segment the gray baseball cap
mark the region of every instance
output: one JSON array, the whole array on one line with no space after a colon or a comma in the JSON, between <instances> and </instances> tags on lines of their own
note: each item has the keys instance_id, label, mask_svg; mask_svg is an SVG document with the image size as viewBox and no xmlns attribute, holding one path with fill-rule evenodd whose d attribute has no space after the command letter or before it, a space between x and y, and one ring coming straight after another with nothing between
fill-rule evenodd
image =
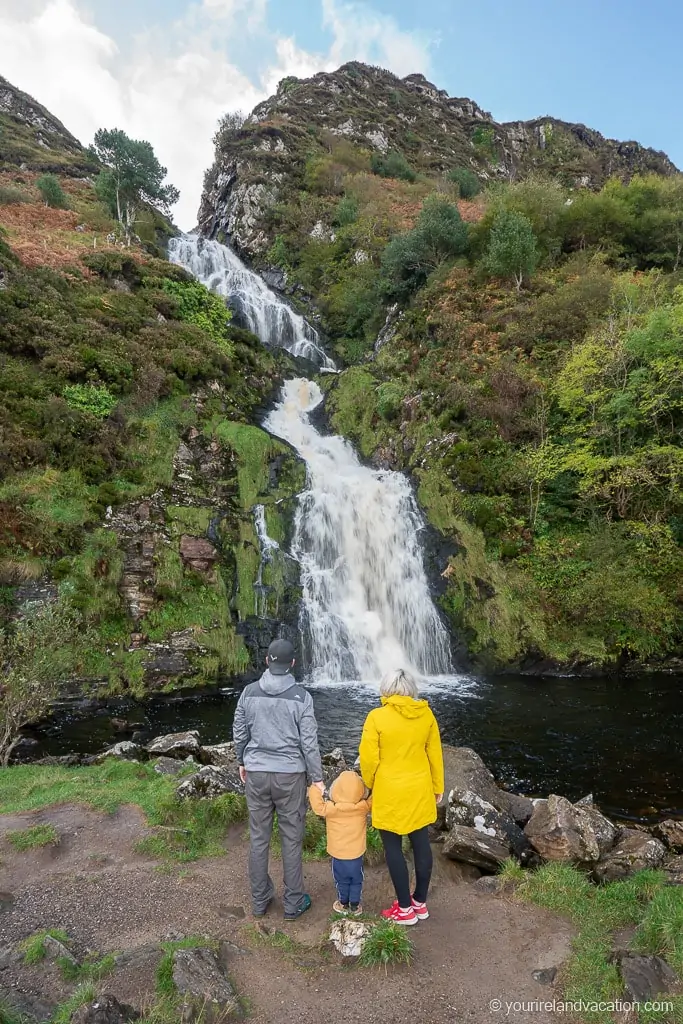
<instances>
[{"instance_id":1,"label":"gray baseball cap","mask_svg":"<svg viewBox=\"0 0 683 1024\"><path fill-rule=\"evenodd\" d=\"M270 672L274 675L282 675L287 674L290 670L295 657L295 649L291 642L285 639L277 639L270 643L268 650L268 665Z\"/></svg>"}]
</instances>

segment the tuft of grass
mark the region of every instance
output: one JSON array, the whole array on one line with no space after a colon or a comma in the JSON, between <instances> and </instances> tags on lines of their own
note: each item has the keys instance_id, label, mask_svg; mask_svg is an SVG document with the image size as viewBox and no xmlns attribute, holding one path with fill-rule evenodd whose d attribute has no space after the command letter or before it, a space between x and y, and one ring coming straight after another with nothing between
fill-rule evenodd
<instances>
[{"instance_id":1,"label":"tuft of grass","mask_svg":"<svg viewBox=\"0 0 683 1024\"><path fill-rule=\"evenodd\" d=\"M0 1001L0 1024L28 1024L28 1018L21 1015L18 1011L8 1004L3 1001Z\"/></svg>"},{"instance_id":2,"label":"tuft of grass","mask_svg":"<svg viewBox=\"0 0 683 1024\"><path fill-rule=\"evenodd\" d=\"M47 953L45 942L46 938L50 937L65 945L69 942L69 937L63 930L44 930L34 934L22 942L20 949L23 954L23 960L26 965L34 965L40 962L46 957Z\"/></svg>"},{"instance_id":3,"label":"tuft of grass","mask_svg":"<svg viewBox=\"0 0 683 1024\"><path fill-rule=\"evenodd\" d=\"M655 892L642 917L635 939L636 945L641 951L665 957L683 979L683 888L675 886L667 886L659 889Z\"/></svg>"},{"instance_id":4,"label":"tuft of grass","mask_svg":"<svg viewBox=\"0 0 683 1024\"><path fill-rule=\"evenodd\" d=\"M32 826L25 829L9 831L6 835L7 840L16 850L21 851L52 845L57 845L59 841L59 835L54 827L48 824Z\"/></svg>"},{"instance_id":5,"label":"tuft of grass","mask_svg":"<svg viewBox=\"0 0 683 1024\"><path fill-rule=\"evenodd\" d=\"M70 1024L72 1016L81 1006L94 1001L97 997L97 992L95 986L89 981L78 986L65 1002L61 1004L56 1008L52 1018L51 1024Z\"/></svg>"},{"instance_id":6,"label":"tuft of grass","mask_svg":"<svg viewBox=\"0 0 683 1024\"><path fill-rule=\"evenodd\" d=\"M65 958L58 959L58 963L62 976L66 981L83 983L98 981L113 971L116 965L116 955L111 953L99 958L86 959L83 963L79 964Z\"/></svg>"},{"instance_id":7,"label":"tuft of grass","mask_svg":"<svg viewBox=\"0 0 683 1024\"><path fill-rule=\"evenodd\" d=\"M511 883L516 886L525 882L528 876L517 860L510 858L501 865L498 875L505 883Z\"/></svg>"},{"instance_id":8,"label":"tuft of grass","mask_svg":"<svg viewBox=\"0 0 683 1024\"><path fill-rule=\"evenodd\" d=\"M365 940L359 960L360 965L367 967L382 966L386 968L393 964L410 964L412 960L414 947L412 941L406 933L405 929L393 922L383 921L375 926Z\"/></svg>"}]
</instances>

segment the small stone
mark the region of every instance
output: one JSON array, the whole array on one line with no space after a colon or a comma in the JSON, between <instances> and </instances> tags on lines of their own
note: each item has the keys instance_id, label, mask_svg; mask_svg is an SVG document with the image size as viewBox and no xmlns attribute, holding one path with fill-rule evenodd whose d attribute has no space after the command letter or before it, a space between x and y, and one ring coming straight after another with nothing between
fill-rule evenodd
<instances>
[{"instance_id":1,"label":"small stone","mask_svg":"<svg viewBox=\"0 0 683 1024\"><path fill-rule=\"evenodd\" d=\"M472 882L472 889L481 894L494 895L501 893L505 887L504 881L500 876L492 875L485 875Z\"/></svg>"},{"instance_id":2,"label":"small stone","mask_svg":"<svg viewBox=\"0 0 683 1024\"><path fill-rule=\"evenodd\" d=\"M556 979L557 973L557 967L552 967L533 971L532 976L540 985L552 985Z\"/></svg>"},{"instance_id":3,"label":"small stone","mask_svg":"<svg viewBox=\"0 0 683 1024\"><path fill-rule=\"evenodd\" d=\"M361 954L365 941L371 930L371 926L364 922L347 918L341 918L331 925L329 939L342 956L349 957L357 957Z\"/></svg>"},{"instance_id":4,"label":"small stone","mask_svg":"<svg viewBox=\"0 0 683 1024\"><path fill-rule=\"evenodd\" d=\"M43 946L46 957L52 960L64 960L73 965L77 965L78 961L68 948L60 941L48 934L43 939Z\"/></svg>"},{"instance_id":5,"label":"small stone","mask_svg":"<svg viewBox=\"0 0 683 1024\"><path fill-rule=\"evenodd\" d=\"M663 842L668 849L675 853L683 853L683 821L679 820L668 819L657 824L652 830L656 838Z\"/></svg>"}]
</instances>

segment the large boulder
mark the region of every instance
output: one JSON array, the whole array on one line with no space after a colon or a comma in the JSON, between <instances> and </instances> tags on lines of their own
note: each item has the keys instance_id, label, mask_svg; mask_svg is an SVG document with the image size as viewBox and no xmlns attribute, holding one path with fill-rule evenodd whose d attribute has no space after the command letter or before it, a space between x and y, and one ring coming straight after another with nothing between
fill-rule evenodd
<instances>
[{"instance_id":1,"label":"large boulder","mask_svg":"<svg viewBox=\"0 0 683 1024\"><path fill-rule=\"evenodd\" d=\"M244 794L245 788L239 777L238 768L219 767L211 765L205 765L197 772L181 781L176 790L177 796L182 799L213 798L230 792Z\"/></svg>"},{"instance_id":2,"label":"large boulder","mask_svg":"<svg viewBox=\"0 0 683 1024\"><path fill-rule=\"evenodd\" d=\"M185 732L175 733L157 737L150 742L146 749L150 756L164 756L184 759L190 756L197 757L200 751L199 732L195 730Z\"/></svg>"},{"instance_id":3,"label":"large boulder","mask_svg":"<svg viewBox=\"0 0 683 1024\"><path fill-rule=\"evenodd\" d=\"M445 793L448 798L452 791L458 796L470 791L499 811L508 815L519 824L524 824L531 815L533 805L531 800L509 793L498 786L492 774L478 755L471 748L443 745L445 780Z\"/></svg>"},{"instance_id":4,"label":"large boulder","mask_svg":"<svg viewBox=\"0 0 683 1024\"><path fill-rule=\"evenodd\" d=\"M545 800L535 801L533 813L524 830L532 846L544 859L552 861L568 861L576 863L594 863L610 848L616 836L616 829L594 806L572 805L566 798L553 794Z\"/></svg>"},{"instance_id":5,"label":"large boulder","mask_svg":"<svg viewBox=\"0 0 683 1024\"><path fill-rule=\"evenodd\" d=\"M199 749L198 759L202 764L223 767L230 767L237 766L237 761L233 742L225 742L219 744L204 746Z\"/></svg>"},{"instance_id":6,"label":"large boulder","mask_svg":"<svg viewBox=\"0 0 683 1024\"><path fill-rule=\"evenodd\" d=\"M103 994L93 1001L83 1005L76 1010L71 1019L72 1024L128 1024L132 1021L139 1019L140 1015L133 1007L126 1004L121 1004L113 995Z\"/></svg>"},{"instance_id":7,"label":"large boulder","mask_svg":"<svg viewBox=\"0 0 683 1024\"><path fill-rule=\"evenodd\" d=\"M233 1016L239 1016L240 1008L238 998L232 985L223 970L217 956L212 950L205 948L177 949L173 956L173 980L183 1005L182 1019L188 1022L201 1020L205 1024L217 1024Z\"/></svg>"},{"instance_id":8,"label":"large boulder","mask_svg":"<svg viewBox=\"0 0 683 1024\"><path fill-rule=\"evenodd\" d=\"M528 861L533 857L533 851L529 842L523 831L508 813L499 811L491 804L470 790L462 791L454 787L449 793L446 823L449 828L455 825L470 827L490 837L494 838L522 861Z\"/></svg>"},{"instance_id":9,"label":"large boulder","mask_svg":"<svg viewBox=\"0 0 683 1024\"><path fill-rule=\"evenodd\" d=\"M101 754L97 756L97 761L102 762L110 758L114 758L122 760L127 760L142 761L148 759L148 754L144 747L131 741L121 741L109 748Z\"/></svg>"},{"instance_id":10,"label":"large boulder","mask_svg":"<svg viewBox=\"0 0 683 1024\"><path fill-rule=\"evenodd\" d=\"M455 861L471 864L489 873L495 873L499 868L510 856L509 848L501 843L495 838L485 834L477 829L459 825L454 825L450 830L443 844L442 848L444 855Z\"/></svg>"},{"instance_id":11,"label":"large boulder","mask_svg":"<svg viewBox=\"0 0 683 1024\"><path fill-rule=\"evenodd\" d=\"M668 849L675 853L683 853L683 820L678 820L668 819L657 824L652 830L653 834L668 847Z\"/></svg>"},{"instance_id":12,"label":"large boulder","mask_svg":"<svg viewBox=\"0 0 683 1024\"><path fill-rule=\"evenodd\" d=\"M666 855L666 848L658 839L638 830L623 829L616 844L593 869L593 875L596 881L609 882L624 878L647 868L658 868L662 863Z\"/></svg>"}]
</instances>

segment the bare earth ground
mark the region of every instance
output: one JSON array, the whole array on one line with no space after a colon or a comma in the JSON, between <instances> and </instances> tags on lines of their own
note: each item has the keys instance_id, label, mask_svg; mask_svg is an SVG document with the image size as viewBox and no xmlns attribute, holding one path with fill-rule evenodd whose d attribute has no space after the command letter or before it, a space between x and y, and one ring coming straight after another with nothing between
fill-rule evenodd
<instances>
[{"instance_id":1,"label":"bare earth ground","mask_svg":"<svg viewBox=\"0 0 683 1024\"><path fill-rule=\"evenodd\" d=\"M492 1012L489 1002L551 1000L553 991L533 980L532 971L560 964L567 957L571 932L568 923L539 910L526 908L499 896L480 893L457 877L459 870L437 854L429 920L409 930L416 946L413 966L380 970L354 966L323 947L334 895L328 863L306 864L306 881L314 906L299 922L285 923L277 900L265 921L299 943L294 953L284 953L254 935L246 877L247 845L238 826L226 838L226 856L185 865L163 865L133 851L134 843L147 833L141 811L130 806L109 817L77 807L64 806L33 813L0 817L0 949L41 929L63 928L83 951L130 952L126 962L101 982L101 989L142 1009L153 1002L158 942L196 934L229 941L228 971L240 995L246 999L252 1024L276 1024L294 1019L299 1024L402 1024L413 1021L435 1024L530 1018L539 1024L554 1018L546 1013ZM17 989L59 1001L73 990L50 964L28 967L14 963L0 970L0 989ZM62 837L56 847L16 853L2 837L7 830L50 822ZM390 903L391 889L384 867L366 869L365 908L376 913ZM280 863L275 860L271 874L281 883Z\"/></svg>"}]
</instances>

